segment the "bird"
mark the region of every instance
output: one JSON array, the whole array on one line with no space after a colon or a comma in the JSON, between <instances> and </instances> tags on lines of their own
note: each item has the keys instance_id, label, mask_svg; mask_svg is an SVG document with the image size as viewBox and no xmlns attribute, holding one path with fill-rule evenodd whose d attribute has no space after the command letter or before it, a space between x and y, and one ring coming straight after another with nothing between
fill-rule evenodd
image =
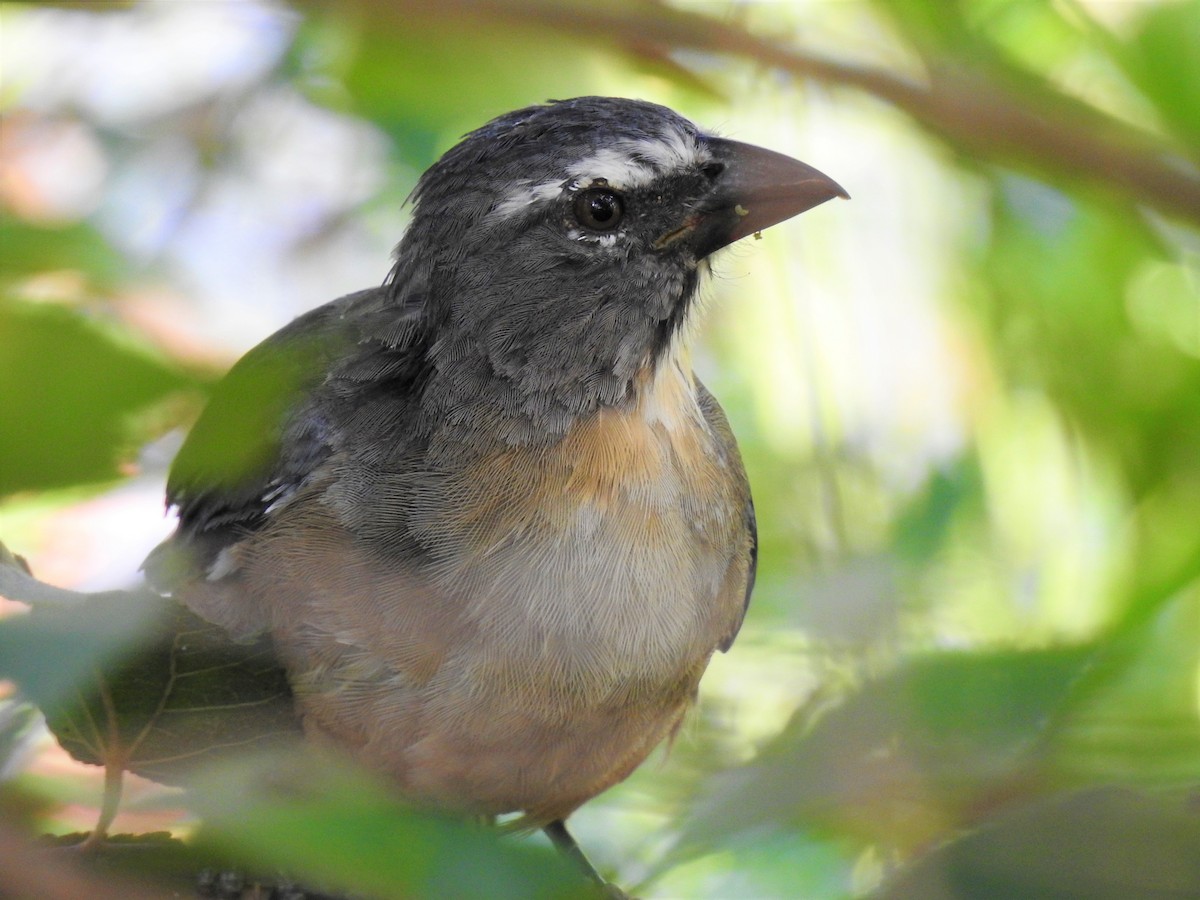
<instances>
[{"instance_id":1,"label":"bird","mask_svg":"<svg viewBox=\"0 0 1200 900\"><path fill-rule=\"evenodd\" d=\"M296 715L308 740L346 752L419 805L469 816L519 815L523 827L542 830L595 881L603 884L564 824L581 805L625 778L680 727L712 655L729 649L743 621L755 579L758 535L749 484L726 414L691 369L690 354L714 252L847 192L822 172L789 156L707 132L669 108L642 100L589 96L534 105L501 115L463 137L421 176L411 196L412 214L383 283L337 299L300 316L247 353L218 385L174 460L166 490L178 527L143 563L148 583L236 641L267 640L285 670Z\"/></svg>"}]
</instances>

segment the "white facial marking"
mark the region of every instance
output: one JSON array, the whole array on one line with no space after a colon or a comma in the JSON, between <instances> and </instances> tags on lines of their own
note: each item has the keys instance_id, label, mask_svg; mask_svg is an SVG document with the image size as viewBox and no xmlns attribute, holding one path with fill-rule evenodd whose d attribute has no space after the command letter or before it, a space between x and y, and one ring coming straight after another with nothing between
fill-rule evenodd
<instances>
[{"instance_id":1,"label":"white facial marking","mask_svg":"<svg viewBox=\"0 0 1200 900\"><path fill-rule=\"evenodd\" d=\"M594 233L572 228L567 230L567 236L573 240L595 244L601 247L610 248L616 245L618 232Z\"/></svg>"},{"instance_id":2,"label":"white facial marking","mask_svg":"<svg viewBox=\"0 0 1200 900\"><path fill-rule=\"evenodd\" d=\"M615 188L627 190L643 186L658 177L669 172L701 165L710 159L710 155L705 148L688 135L672 131L653 138L621 141L573 164L568 170L569 174L582 182L602 178Z\"/></svg>"},{"instance_id":3,"label":"white facial marking","mask_svg":"<svg viewBox=\"0 0 1200 900\"><path fill-rule=\"evenodd\" d=\"M674 131L668 131L654 138L619 141L569 165L562 177L538 184L522 182L507 193L492 211L492 215L501 218L519 214L530 207L557 198L563 191L586 187L601 179L617 190L629 190L644 186L662 175L683 169L700 167L712 158L705 146L689 135Z\"/></svg>"},{"instance_id":4,"label":"white facial marking","mask_svg":"<svg viewBox=\"0 0 1200 900\"><path fill-rule=\"evenodd\" d=\"M662 135L657 139L646 139L632 142L631 146L636 153L652 162L661 171L669 171L685 168L698 167L711 160L711 154L705 146L699 143L692 137L679 132L671 131Z\"/></svg>"},{"instance_id":5,"label":"white facial marking","mask_svg":"<svg viewBox=\"0 0 1200 900\"><path fill-rule=\"evenodd\" d=\"M564 187L564 182L561 179L536 185L529 182L524 182L509 192L504 199L499 202L491 213L496 216L503 218L519 212L534 204L555 198L561 193Z\"/></svg>"},{"instance_id":6,"label":"white facial marking","mask_svg":"<svg viewBox=\"0 0 1200 900\"><path fill-rule=\"evenodd\" d=\"M655 169L635 159L628 149L628 144L620 147L605 148L572 164L568 169L568 173L576 180L585 184L596 180L603 179L614 188L627 190L647 183L654 178L657 173Z\"/></svg>"}]
</instances>

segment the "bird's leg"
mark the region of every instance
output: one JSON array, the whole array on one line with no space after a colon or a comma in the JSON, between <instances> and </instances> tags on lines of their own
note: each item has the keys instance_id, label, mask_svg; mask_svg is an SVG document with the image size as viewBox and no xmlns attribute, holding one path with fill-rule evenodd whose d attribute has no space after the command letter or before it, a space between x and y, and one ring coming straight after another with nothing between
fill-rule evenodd
<instances>
[{"instance_id":1,"label":"bird's leg","mask_svg":"<svg viewBox=\"0 0 1200 900\"><path fill-rule=\"evenodd\" d=\"M572 862L588 879L601 888L605 896L614 900L628 900L627 895L616 886L606 881L592 864L568 830L563 819L558 819L544 826L543 831L551 841L559 852Z\"/></svg>"},{"instance_id":2,"label":"bird's leg","mask_svg":"<svg viewBox=\"0 0 1200 900\"><path fill-rule=\"evenodd\" d=\"M567 829L564 820L558 819L544 826L543 830L557 849L568 859L589 879L600 885L607 883L595 868Z\"/></svg>"}]
</instances>

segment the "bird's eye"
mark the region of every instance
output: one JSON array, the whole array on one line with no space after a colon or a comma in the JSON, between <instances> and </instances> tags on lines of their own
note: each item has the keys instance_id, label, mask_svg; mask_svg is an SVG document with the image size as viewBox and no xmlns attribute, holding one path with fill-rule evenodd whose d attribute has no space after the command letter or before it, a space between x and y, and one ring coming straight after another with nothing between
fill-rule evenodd
<instances>
[{"instance_id":1,"label":"bird's eye","mask_svg":"<svg viewBox=\"0 0 1200 900\"><path fill-rule=\"evenodd\" d=\"M608 188L592 188L579 193L574 200L574 214L579 223L590 229L599 231L610 230L620 222L624 212L623 203L619 194Z\"/></svg>"}]
</instances>

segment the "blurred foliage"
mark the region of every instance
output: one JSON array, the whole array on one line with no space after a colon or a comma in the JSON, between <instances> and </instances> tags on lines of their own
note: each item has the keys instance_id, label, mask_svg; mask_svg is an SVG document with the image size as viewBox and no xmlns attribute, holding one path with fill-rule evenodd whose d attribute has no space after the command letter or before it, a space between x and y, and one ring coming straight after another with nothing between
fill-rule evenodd
<instances>
[{"instance_id":1,"label":"blurred foliage","mask_svg":"<svg viewBox=\"0 0 1200 900\"><path fill-rule=\"evenodd\" d=\"M385 138L384 176L340 205L241 206L224 226L258 215L286 222L281 271L304 283L329 245L394 242L398 206L418 173L463 132L510 107L578 93L632 93L670 104L703 122L733 126L741 115L824 121L851 167L862 144L882 145L887 164L846 181L836 159L812 160L847 184L855 201L796 231L815 251L769 249L749 267L778 274L776 294L719 304L708 346L722 364L708 380L731 414L756 491L763 551L758 589L744 633L728 658L715 661L695 723L671 753L579 812L572 825L604 869L645 896L1110 897L1200 895L1200 713L1200 0L1112 4L1079 0L901 0L786 4L395 2L297 3L287 9L241 3L280 43L245 71L134 116L99 89L56 95L34 76L5 85L6 154L44 118L80 123L108 163L100 200L54 217L16 174L0 182L0 496L12 511L46 488L99 488L123 477L141 447L194 412L196 359L134 316L138 289L165 281L183 295L204 294L203 268L223 268L211 204L263 179L288 185L279 137L262 113L272 101L338 116ZM356 773L247 758L210 774L196 795L204 845L245 862L383 896L560 896L572 889L545 848L400 810ZM810 297L849 298L894 253L921 272L952 352L916 399L885 393L874 414L913 404L956 377L955 438L904 462L878 445L928 423L918 417L878 430L837 381L841 355L867 373L874 353L820 328L831 321ZM94 668L152 629L135 608L81 634L70 617L13 619L0 629L0 670L54 715ZM170 3L116 10L4 7L7 28L58 14L40 34L99 33L122 17L138 52L154 53ZM165 236L148 241L122 187L158 166L136 204L178 189L186 200L162 213ZM12 704L0 710L0 749L13 758L27 751L28 711ZM209 237L207 264L189 270L185 244ZM919 236L896 249L868 227L898 222L887 237ZM202 307L197 319L220 319L230 306ZM0 797L2 815L20 818L10 792ZM79 707L94 719L107 714L94 697ZM387 261L350 286L379 282ZM886 365L914 361L887 348ZM309 154L336 169L318 142ZM885 308L855 301L863 318Z\"/></svg>"},{"instance_id":2,"label":"blurred foliage","mask_svg":"<svg viewBox=\"0 0 1200 900\"><path fill-rule=\"evenodd\" d=\"M961 897L996 900L1018 897L1028 900L1057 900L1068 897L1109 900L1195 896L1200 885L1200 821L1188 797L1148 796L1113 788L1099 788L1077 794L1049 795L1017 811L995 817L970 835L933 851L872 896L873 900L896 900L918 897L934 900Z\"/></svg>"},{"instance_id":3,"label":"blurred foliage","mask_svg":"<svg viewBox=\"0 0 1200 900\"><path fill-rule=\"evenodd\" d=\"M129 264L93 226L81 223L52 227L41 226L7 215L0 222L0 396L4 396L4 414L0 432L0 496L24 490L41 490L113 479L118 463L134 458L143 435L133 426L136 415L191 381L170 361L154 353L138 336L108 320L100 304L89 307L31 302L12 293L20 285L47 273L69 272L101 293L117 288Z\"/></svg>"},{"instance_id":4,"label":"blurred foliage","mask_svg":"<svg viewBox=\"0 0 1200 900\"><path fill-rule=\"evenodd\" d=\"M684 834L684 847L692 840L710 848L743 830L756 830L765 825L815 828L851 834L871 843L900 843L908 854L937 839L949 829L966 826L989 813L988 797L1006 801L1025 787L1012 779L1031 780L1037 773L1040 737L1087 665L1090 647L1027 651L941 653L917 658L891 675L875 680L831 711L804 707L752 763L723 778Z\"/></svg>"},{"instance_id":5,"label":"blurred foliage","mask_svg":"<svg viewBox=\"0 0 1200 900\"><path fill-rule=\"evenodd\" d=\"M246 756L239 762L201 774L196 781L197 808L207 819L199 842L220 847L227 856L254 867L270 866L309 879L308 883L361 891L380 897L433 897L560 898L593 896L567 862L547 847L523 846L503 839L497 831L480 825L419 815L392 800L385 786L345 766L340 760L301 754L270 753Z\"/></svg>"},{"instance_id":6,"label":"blurred foliage","mask_svg":"<svg viewBox=\"0 0 1200 900\"><path fill-rule=\"evenodd\" d=\"M171 365L134 344L130 336L84 313L59 306L0 299L0 391L5 399L4 425L0 426L0 454L5 462L0 474L0 494L61 487L113 479L120 464L136 457L140 435L136 414L152 412L152 404L189 384L189 379Z\"/></svg>"},{"instance_id":7,"label":"blurred foliage","mask_svg":"<svg viewBox=\"0 0 1200 900\"><path fill-rule=\"evenodd\" d=\"M266 638L240 645L229 641L228 635L179 606L151 596L134 595L131 601L94 601L96 621L115 633L124 624L123 642L100 640L104 628L87 628L91 644L74 648L70 665L47 685L44 670L26 659L22 673L13 662L10 671L27 696L36 701L57 741L77 760L107 767L122 768L166 784L176 783L205 761L241 754L263 745L279 746L298 735L290 688ZM62 654L80 634L81 611L51 611L37 607L28 618L31 628L20 629L24 621L10 629L21 646L7 658L15 661L35 647L50 655ZM138 640L130 642L131 621L138 623ZM61 690L69 676L71 691Z\"/></svg>"}]
</instances>

